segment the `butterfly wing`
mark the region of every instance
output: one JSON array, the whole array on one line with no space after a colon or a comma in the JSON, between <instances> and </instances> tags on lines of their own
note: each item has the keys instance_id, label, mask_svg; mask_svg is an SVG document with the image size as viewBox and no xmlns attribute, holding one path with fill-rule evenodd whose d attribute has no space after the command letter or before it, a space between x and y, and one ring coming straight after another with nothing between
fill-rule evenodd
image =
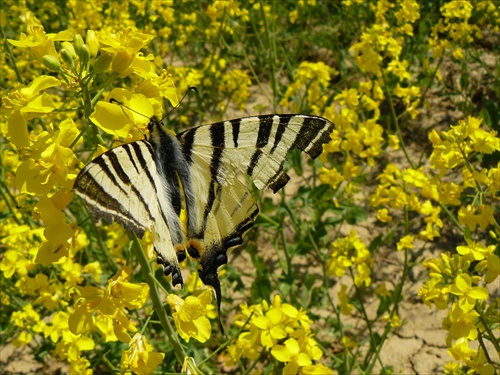
<instances>
[{"instance_id":1,"label":"butterfly wing","mask_svg":"<svg viewBox=\"0 0 500 375\"><path fill-rule=\"evenodd\" d=\"M158 171L155 161L155 154L156 150L153 144L145 140L131 143L116 147L100 155L84 167L75 180L74 190L85 202L94 219L103 218L109 222L116 221L118 222L141 238L146 230L152 231L154 238L155 249L158 255L158 262L164 265L166 274L172 274L172 281L174 285L183 282L179 267L176 252L184 250L184 238L178 213L169 198L172 194L171 190L179 188L169 185Z\"/></svg>"},{"instance_id":2,"label":"butterfly wing","mask_svg":"<svg viewBox=\"0 0 500 375\"><path fill-rule=\"evenodd\" d=\"M220 288L217 271L218 266L227 263L227 250L242 243L242 235L252 227L259 210L247 188L237 179L235 169L248 175L259 189L271 188L275 193L284 186L290 178L282 169L288 152L293 149L298 149L307 153L310 157L315 158L322 152L322 144L328 142L334 125L322 117L299 115L266 115L222 122L190 129L178 135L184 155L190 167L190 188L185 190L186 200L194 203L188 205L188 226L187 237L189 254L198 261L200 277L205 284L211 285L215 288L220 304Z\"/></svg>"}]
</instances>

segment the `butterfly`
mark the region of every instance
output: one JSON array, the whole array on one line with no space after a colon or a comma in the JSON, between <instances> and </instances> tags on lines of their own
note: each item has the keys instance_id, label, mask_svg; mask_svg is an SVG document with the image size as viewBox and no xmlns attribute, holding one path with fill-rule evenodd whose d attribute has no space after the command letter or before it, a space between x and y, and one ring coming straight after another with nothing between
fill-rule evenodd
<instances>
[{"instance_id":1,"label":"butterfly","mask_svg":"<svg viewBox=\"0 0 500 375\"><path fill-rule=\"evenodd\" d=\"M149 136L144 139L115 147L95 158L81 170L75 181L74 190L85 202L95 221L102 218L110 222L116 221L142 239L146 230L153 234L157 262L163 266L165 275L171 275L173 285L184 284L179 263L185 260L188 253L198 264L198 271L201 281L215 290L219 314L221 301L221 288L217 269L228 262L228 250L243 244L243 234L252 228L259 211L258 207L246 185L238 177L238 173L247 174L258 189L270 188L276 194L290 179L283 169L289 151L295 149L305 152L313 159L321 154L323 144L329 142L334 126L330 121L318 116L289 114L285 115L265 115L235 119L192 128L175 135L167 130L159 120L153 117L148 124Z\"/></svg>"}]
</instances>

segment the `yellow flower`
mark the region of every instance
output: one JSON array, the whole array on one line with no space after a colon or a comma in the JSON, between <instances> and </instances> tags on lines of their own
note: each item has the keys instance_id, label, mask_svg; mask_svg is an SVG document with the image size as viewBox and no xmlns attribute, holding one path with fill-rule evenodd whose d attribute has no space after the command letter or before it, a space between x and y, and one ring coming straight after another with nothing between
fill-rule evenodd
<instances>
[{"instance_id":1,"label":"yellow flower","mask_svg":"<svg viewBox=\"0 0 500 375\"><path fill-rule=\"evenodd\" d=\"M283 324L284 315L280 308L273 307L267 311L264 316L255 317L252 322L257 328L261 329L261 342L267 350L275 345L277 341L286 337L287 335L285 327Z\"/></svg>"},{"instance_id":2,"label":"yellow flower","mask_svg":"<svg viewBox=\"0 0 500 375\"><path fill-rule=\"evenodd\" d=\"M42 333L45 327L45 323L42 321L38 312L34 310L32 304L28 303L20 310L13 312L10 318L10 323L11 323L20 328L23 329L20 334L13 343L17 347L29 344L33 337L30 331Z\"/></svg>"},{"instance_id":3,"label":"yellow flower","mask_svg":"<svg viewBox=\"0 0 500 375\"><path fill-rule=\"evenodd\" d=\"M461 255L465 257L469 258L470 261L478 260L482 260L488 257L493 254L494 249L494 245L486 247L479 243L466 238L467 246L457 246L456 251Z\"/></svg>"},{"instance_id":4,"label":"yellow flower","mask_svg":"<svg viewBox=\"0 0 500 375\"><path fill-rule=\"evenodd\" d=\"M147 300L149 296L149 286L145 283L130 283L128 280L132 273L132 269L128 266L124 266L120 272L108 281L108 285L107 292L112 299L115 305L120 309L126 307L129 309L134 309L141 308Z\"/></svg>"},{"instance_id":5,"label":"yellow flower","mask_svg":"<svg viewBox=\"0 0 500 375\"><path fill-rule=\"evenodd\" d=\"M136 140L144 137L144 132L151 118L154 114L153 106L147 97L142 94L134 94L126 89L116 88L108 96L109 99L114 99L123 104L123 106L117 103L110 103L109 100L98 102L93 113L91 114L90 119L97 126L107 133L129 140Z\"/></svg>"},{"instance_id":6,"label":"yellow flower","mask_svg":"<svg viewBox=\"0 0 500 375\"><path fill-rule=\"evenodd\" d=\"M159 99L162 97L166 98L174 107L178 105L178 100L177 91L173 80L171 75L167 73L167 71L163 70L160 76L153 72L148 73L150 74L144 75L139 74L146 80L136 87L135 88L135 93L140 93L150 99ZM158 107L161 103L157 103Z\"/></svg>"},{"instance_id":7,"label":"yellow flower","mask_svg":"<svg viewBox=\"0 0 500 375\"><path fill-rule=\"evenodd\" d=\"M89 367L91 367L91 363L87 359L83 357L79 357L76 361L72 361L70 364L70 369L69 373L72 374L88 375L92 375L94 373L92 368Z\"/></svg>"},{"instance_id":8,"label":"yellow flower","mask_svg":"<svg viewBox=\"0 0 500 375\"><path fill-rule=\"evenodd\" d=\"M61 359L67 359L70 363L78 361L80 358L80 351L84 351L94 350L95 344L92 338L81 335L75 335L67 329L62 331L62 340L56 344L56 347L54 353Z\"/></svg>"},{"instance_id":9,"label":"yellow flower","mask_svg":"<svg viewBox=\"0 0 500 375\"><path fill-rule=\"evenodd\" d=\"M488 258L487 265L487 270L485 274L485 281L486 283L490 283L494 281L499 276L500 272L500 259L497 255L493 254Z\"/></svg>"},{"instance_id":10,"label":"yellow flower","mask_svg":"<svg viewBox=\"0 0 500 375\"><path fill-rule=\"evenodd\" d=\"M364 283L368 287L371 283L371 279L370 274L373 263L373 259L370 253L357 234L354 230L351 230L348 237L339 238L331 244L332 251L327 263L327 275L334 275L338 277L342 276L346 273L347 269L351 267L355 269L355 276L354 283L359 286Z\"/></svg>"},{"instance_id":11,"label":"yellow flower","mask_svg":"<svg viewBox=\"0 0 500 375\"><path fill-rule=\"evenodd\" d=\"M28 34L22 33L19 41L10 39L7 40L16 47L26 47L30 48L31 52L36 56L39 61L42 61L44 55L51 55L56 57L58 56L54 46L54 41L66 41L71 40L73 36L71 30L66 30L56 34L46 34L42 25L38 25L33 22L28 26L27 30Z\"/></svg>"},{"instance_id":12,"label":"yellow flower","mask_svg":"<svg viewBox=\"0 0 500 375\"><path fill-rule=\"evenodd\" d=\"M281 306L281 310L284 314L295 322L298 322L306 331L310 331L310 326L311 320L308 316L306 311L301 308L299 310L293 306L287 303L283 303Z\"/></svg>"},{"instance_id":13,"label":"yellow flower","mask_svg":"<svg viewBox=\"0 0 500 375\"><path fill-rule=\"evenodd\" d=\"M336 168L330 169L325 168L327 167L322 167L321 170L319 177L321 182L327 184L328 184L335 188L344 180L344 178L341 173L338 172Z\"/></svg>"},{"instance_id":14,"label":"yellow flower","mask_svg":"<svg viewBox=\"0 0 500 375\"><path fill-rule=\"evenodd\" d=\"M479 214L476 214L476 207L473 205L466 205L468 206L463 206L459 209L458 216L459 221L461 224L465 224L469 227L471 231L475 231L477 226L484 230L488 227L488 224L494 225L495 221L493 207L485 205L479 205Z\"/></svg>"},{"instance_id":15,"label":"yellow flower","mask_svg":"<svg viewBox=\"0 0 500 375\"><path fill-rule=\"evenodd\" d=\"M344 105L351 108L356 108L359 104L359 99L360 95L359 95L357 90L353 88L349 88L351 89L346 89L341 92L341 93L336 95L333 100L339 101L340 105Z\"/></svg>"},{"instance_id":16,"label":"yellow flower","mask_svg":"<svg viewBox=\"0 0 500 375\"><path fill-rule=\"evenodd\" d=\"M69 191L72 187L75 177L76 179L75 166L79 163L71 148L68 148L76 138L79 132L71 118L59 123L59 130L52 134L45 132L40 133L30 150L30 157L21 164L17 171L16 182L16 186L20 191L30 194L46 195L54 188L65 188Z\"/></svg>"},{"instance_id":17,"label":"yellow flower","mask_svg":"<svg viewBox=\"0 0 500 375\"><path fill-rule=\"evenodd\" d=\"M43 333L45 338L50 337L52 342L56 343L62 335L63 331L68 329L68 325L69 313L62 311L57 311L53 316L51 322L52 324L46 326Z\"/></svg>"},{"instance_id":18,"label":"yellow flower","mask_svg":"<svg viewBox=\"0 0 500 375\"><path fill-rule=\"evenodd\" d=\"M43 75L38 77L27 86L23 88L10 92L2 101L8 117L8 134L12 143L19 147L26 147L30 146L30 140L27 121L41 114L51 112L56 108L53 100L53 96L42 91L48 88L61 85L59 80L53 77Z\"/></svg>"},{"instance_id":19,"label":"yellow flower","mask_svg":"<svg viewBox=\"0 0 500 375\"><path fill-rule=\"evenodd\" d=\"M226 96L230 97L234 104L240 109L244 109L247 101L250 95L249 92L249 88L251 84L251 81L246 72L242 70L238 69L234 69L229 72L224 74L222 78L222 84L220 88L221 92L226 94Z\"/></svg>"},{"instance_id":20,"label":"yellow flower","mask_svg":"<svg viewBox=\"0 0 500 375\"><path fill-rule=\"evenodd\" d=\"M26 275L30 269L34 268L34 263L25 258L23 254L16 250L7 250L4 254L0 262L0 271L2 271L5 278L9 279L16 273L20 276Z\"/></svg>"},{"instance_id":21,"label":"yellow flower","mask_svg":"<svg viewBox=\"0 0 500 375\"><path fill-rule=\"evenodd\" d=\"M73 289L72 298L75 299L75 310L71 315L69 319L69 327L73 333L77 334L89 330L93 330L94 324L94 319L92 315L94 311L113 318L113 334L121 341L128 342L130 338L125 330L136 332L135 327L131 324L123 313L125 307L130 310L140 308L144 305L149 295L149 286L144 283L132 283L128 282L132 271L130 267L125 266L119 273L109 280L107 289L103 290L92 286L87 286L83 287L77 286ZM101 331L110 336L106 321L102 317L99 321Z\"/></svg>"},{"instance_id":22,"label":"yellow flower","mask_svg":"<svg viewBox=\"0 0 500 375\"><path fill-rule=\"evenodd\" d=\"M197 296L192 295L187 297L185 300L174 294L170 294L167 298L167 302L170 306L172 310L172 315L174 319L178 333L188 343L191 337L201 342L205 342L211 336L211 325L207 315L210 310L209 306L211 305L212 297L212 289L207 288Z\"/></svg>"},{"instance_id":23,"label":"yellow flower","mask_svg":"<svg viewBox=\"0 0 500 375\"><path fill-rule=\"evenodd\" d=\"M306 366L310 366L312 364L311 357L306 353L302 351L297 340L293 338L290 338L285 341L284 345L275 345L271 351L271 353L278 361L283 362L287 362L287 365L283 369L283 374L296 374L300 367Z\"/></svg>"},{"instance_id":24,"label":"yellow flower","mask_svg":"<svg viewBox=\"0 0 500 375\"><path fill-rule=\"evenodd\" d=\"M472 310L465 312L459 307L457 303L454 303L451 310L448 314L447 318L443 322L443 327L449 331L452 338L457 339L462 337L466 338L470 340L476 340L478 332L475 325L478 320L479 315L476 311Z\"/></svg>"},{"instance_id":25,"label":"yellow flower","mask_svg":"<svg viewBox=\"0 0 500 375\"><path fill-rule=\"evenodd\" d=\"M122 357L120 367L120 373L124 374L128 369L140 375L144 375L151 374L162 361L165 356L165 353L157 353L153 351L153 347L149 343L145 336L141 335L140 333L136 333L130 342L130 349L122 351Z\"/></svg>"},{"instance_id":26,"label":"yellow flower","mask_svg":"<svg viewBox=\"0 0 500 375\"><path fill-rule=\"evenodd\" d=\"M400 251L404 249L412 249L413 247L414 236L410 235L406 235L398 241L397 246L397 250Z\"/></svg>"},{"instance_id":27,"label":"yellow flower","mask_svg":"<svg viewBox=\"0 0 500 375\"><path fill-rule=\"evenodd\" d=\"M488 298L488 292L486 288L477 286L472 288L472 281L471 277L467 274L459 274L455 279L454 283L450 287L449 292L460 297L458 305L462 310L462 311L467 312L473 309L476 304L476 300L483 300Z\"/></svg>"},{"instance_id":28,"label":"yellow flower","mask_svg":"<svg viewBox=\"0 0 500 375\"><path fill-rule=\"evenodd\" d=\"M247 358L251 360L255 360L259 357L262 347L260 344L260 330L255 326L251 324L250 330L246 332L242 332L238 337L235 344L230 345L227 349L229 354L229 358L225 363L230 366L236 364L240 362L241 358Z\"/></svg>"},{"instance_id":29,"label":"yellow flower","mask_svg":"<svg viewBox=\"0 0 500 375\"><path fill-rule=\"evenodd\" d=\"M400 82L401 82L406 79L411 79L411 74L407 70L409 64L407 60L400 61L398 60L393 60L388 63L387 71L391 72L398 77L399 81Z\"/></svg>"},{"instance_id":30,"label":"yellow flower","mask_svg":"<svg viewBox=\"0 0 500 375\"><path fill-rule=\"evenodd\" d=\"M131 28L127 28L120 31L117 35L113 35L102 32L98 32L98 38L101 45L101 49L113 55L112 66L112 70L116 72L123 78L133 73L132 64L138 57L138 52L151 41L154 37L150 35L134 30Z\"/></svg>"},{"instance_id":31,"label":"yellow flower","mask_svg":"<svg viewBox=\"0 0 500 375\"><path fill-rule=\"evenodd\" d=\"M377 211L377 219L381 221L382 222L387 223L392 222L393 218L389 213L388 209L384 208Z\"/></svg>"},{"instance_id":32,"label":"yellow flower","mask_svg":"<svg viewBox=\"0 0 500 375\"><path fill-rule=\"evenodd\" d=\"M464 337L460 337L450 349L448 349L448 353L456 360L464 362L468 364L472 362L472 358L477 355L477 351L469 348L468 343L468 339Z\"/></svg>"},{"instance_id":33,"label":"yellow flower","mask_svg":"<svg viewBox=\"0 0 500 375\"><path fill-rule=\"evenodd\" d=\"M43 243L38 251L35 262L40 264L47 265L57 261L68 254L67 252L75 233L74 226L66 222L66 216L55 204L57 201L57 196L50 198L43 196L35 207L46 226L44 230L44 236L47 241ZM70 201L73 194L67 192Z\"/></svg>"},{"instance_id":34,"label":"yellow flower","mask_svg":"<svg viewBox=\"0 0 500 375\"><path fill-rule=\"evenodd\" d=\"M334 371L319 363L314 365L304 366L301 370L301 372L306 375L333 375Z\"/></svg>"}]
</instances>

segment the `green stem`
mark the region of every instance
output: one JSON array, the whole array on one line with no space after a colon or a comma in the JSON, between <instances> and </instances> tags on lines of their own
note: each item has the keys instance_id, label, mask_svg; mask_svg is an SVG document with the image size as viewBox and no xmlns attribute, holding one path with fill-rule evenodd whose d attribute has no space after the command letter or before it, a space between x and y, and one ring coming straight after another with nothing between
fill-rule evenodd
<instances>
[{"instance_id":1,"label":"green stem","mask_svg":"<svg viewBox=\"0 0 500 375\"><path fill-rule=\"evenodd\" d=\"M363 298L357 285L353 284L357 299L358 299L361 312L366 323L369 332L369 336L371 347L369 351L366 356L365 362L370 361L372 356L376 357L374 361L370 364L366 373L371 373L371 369L375 363L375 360L379 361L382 368L384 367L379 355L383 342L382 340L377 348L377 342L373 330L372 325L368 316L365 308L363 302ZM349 267L349 271L352 279L354 280L355 277L353 272L352 267Z\"/></svg>"},{"instance_id":2,"label":"green stem","mask_svg":"<svg viewBox=\"0 0 500 375\"><path fill-rule=\"evenodd\" d=\"M438 202L439 207L444 211L457 227L462 233L465 232L465 228L460 224L458 220L448 209L445 205L440 202Z\"/></svg>"},{"instance_id":3,"label":"green stem","mask_svg":"<svg viewBox=\"0 0 500 375\"><path fill-rule=\"evenodd\" d=\"M440 58L431 76L431 78L428 83L424 90L424 91L421 96L420 99L418 107L422 107L424 104L424 100L426 95L432 84L442 62L444 57L444 52L443 54Z\"/></svg>"},{"instance_id":4,"label":"green stem","mask_svg":"<svg viewBox=\"0 0 500 375\"><path fill-rule=\"evenodd\" d=\"M173 349L178 361L182 364L186 356L187 356L182 346L179 341L177 334L170 323L162 302L157 286L155 277L148 258L142 247L140 242L136 235L129 231L127 231L129 237L132 242L132 249L140 264L143 271L146 283L149 285L151 298L156 312L160 320L161 324L167 335L168 340Z\"/></svg>"},{"instance_id":5,"label":"green stem","mask_svg":"<svg viewBox=\"0 0 500 375\"><path fill-rule=\"evenodd\" d=\"M242 375L246 375L250 373L252 370L260 361L266 352L265 348L264 350L263 348L259 356L251 365Z\"/></svg>"},{"instance_id":6,"label":"green stem","mask_svg":"<svg viewBox=\"0 0 500 375\"><path fill-rule=\"evenodd\" d=\"M499 352L500 354L500 345L499 340L495 339L494 333L491 331L490 327L484 317L484 316L477 306L475 306L474 309L479 315L479 318L484 328L488 333L490 340L489 340L493 345L498 354Z\"/></svg>"}]
</instances>

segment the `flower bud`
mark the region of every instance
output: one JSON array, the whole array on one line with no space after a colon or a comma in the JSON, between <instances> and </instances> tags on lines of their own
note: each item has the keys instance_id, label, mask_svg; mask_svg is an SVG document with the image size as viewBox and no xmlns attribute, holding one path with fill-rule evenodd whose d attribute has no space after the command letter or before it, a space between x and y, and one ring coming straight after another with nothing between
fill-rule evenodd
<instances>
[{"instance_id":1,"label":"flower bud","mask_svg":"<svg viewBox=\"0 0 500 375\"><path fill-rule=\"evenodd\" d=\"M83 48L84 42L80 34L76 34L73 41L74 47L77 55L80 56L82 48Z\"/></svg>"},{"instance_id":2,"label":"flower bud","mask_svg":"<svg viewBox=\"0 0 500 375\"><path fill-rule=\"evenodd\" d=\"M80 54L80 60L82 64L85 64L89 62L91 57L90 50L89 52L89 47L85 44L84 44L81 49Z\"/></svg>"},{"instance_id":3,"label":"flower bud","mask_svg":"<svg viewBox=\"0 0 500 375\"><path fill-rule=\"evenodd\" d=\"M94 71L99 74L103 72L108 69L112 60L112 55L108 53L104 53L98 58L96 60L94 64Z\"/></svg>"},{"instance_id":4,"label":"flower bud","mask_svg":"<svg viewBox=\"0 0 500 375\"><path fill-rule=\"evenodd\" d=\"M131 72L130 65L136 56L124 50L120 50L113 56L112 66L112 70L120 74L120 77L124 77L130 74L129 71Z\"/></svg>"},{"instance_id":5,"label":"flower bud","mask_svg":"<svg viewBox=\"0 0 500 375\"><path fill-rule=\"evenodd\" d=\"M44 55L42 59L45 66L51 70L56 71L58 71L61 67L61 65L59 61L55 56L47 54L48 55Z\"/></svg>"},{"instance_id":6,"label":"flower bud","mask_svg":"<svg viewBox=\"0 0 500 375\"><path fill-rule=\"evenodd\" d=\"M89 48L90 54L94 57L96 56L99 50L99 41L94 30L89 30L87 31L86 44L87 44Z\"/></svg>"},{"instance_id":7,"label":"flower bud","mask_svg":"<svg viewBox=\"0 0 500 375\"><path fill-rule=\"evenodd\" d=\"M71 66L74 66L74 60L70 52L64 48L60 50L60 54L64 62L65 62Z\"/></svg>"},{"instance_id":8,"label":"flower bud","mask_svg":"<svg viewBox=\"0 0 500 375\"><path fill-rule=\"evenodd\" d=\"M75 51L73 44L67 41L65 41L61 43L62 48L66 50L71 56L73 59L73 60L77 58L78 56Z\"/></svg>"}]
</instances>

